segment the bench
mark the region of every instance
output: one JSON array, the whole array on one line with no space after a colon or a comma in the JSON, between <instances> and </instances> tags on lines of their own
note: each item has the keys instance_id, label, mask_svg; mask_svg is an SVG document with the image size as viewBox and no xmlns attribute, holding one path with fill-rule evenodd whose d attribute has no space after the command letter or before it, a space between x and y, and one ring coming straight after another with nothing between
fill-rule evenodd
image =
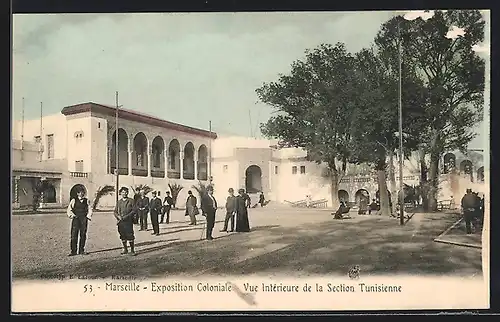
<instances>
[{"instance_id":1,"label":"bench","mask_svg":"<svg viewBox=\"0 0 500 322\"><path fill-rule=\"evenodd\" d=\"M438 209L441 211L446 210L444 209L448 210L452 209L452 201L450 200L440 200L442 201L438 201Z\"/></svg>"}]
</instances>

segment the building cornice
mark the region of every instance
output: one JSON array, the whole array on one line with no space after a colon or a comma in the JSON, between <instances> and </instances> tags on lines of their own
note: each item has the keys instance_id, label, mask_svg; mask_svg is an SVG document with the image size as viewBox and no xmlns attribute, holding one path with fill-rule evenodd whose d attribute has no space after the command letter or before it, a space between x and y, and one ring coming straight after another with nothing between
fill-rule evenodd
<instances>
[{"instance_id":1,"label":"building cornice","mask_svg":"<svg viewBox=\"0 0 500 322\"><path fill-rule=\"evenodd\" d=\"M216 133L205 130L187 126L171 122L149 115L127 109L119 108L119 118L162 128L170 130L174 130L194 135L215 139L218 137ZM114 116L116 112L116 107L108 106L91 102L64 107L61 111L61 113L66 116L90 112L93 113L110 116Z\"/></svg>"}]
</instances>

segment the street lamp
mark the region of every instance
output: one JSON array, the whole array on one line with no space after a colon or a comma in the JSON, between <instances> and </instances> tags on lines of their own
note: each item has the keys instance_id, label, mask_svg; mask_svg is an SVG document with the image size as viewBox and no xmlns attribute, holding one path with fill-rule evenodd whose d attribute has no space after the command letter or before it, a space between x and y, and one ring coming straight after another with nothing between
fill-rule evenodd
<instances>
[{"instance_id":1,"label":"street lamp","mask_svg":"<svg viewBox=\"0 0 500 322\"><path fill-rule=\"evenodd\" d=\"M398 20L398 70L399 74L398 91L398 98L399 130L399 188L400 192L399 196L400 200L399 201L400 205L399 210L400 225L404 225L404 198L403 165L403 126L402 103L402 65L401 38L400 21ZM410 11L403 15L403 19L411 21L420 18L424 20L428 20L434 16L434 11Z\"/></svg>"}]
</instances>

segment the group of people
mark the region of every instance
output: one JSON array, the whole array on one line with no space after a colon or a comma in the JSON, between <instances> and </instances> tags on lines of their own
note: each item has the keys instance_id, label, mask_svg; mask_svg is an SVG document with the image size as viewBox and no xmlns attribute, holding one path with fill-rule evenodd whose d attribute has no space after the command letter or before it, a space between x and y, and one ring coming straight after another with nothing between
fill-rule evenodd
<instances>
[{"instance_id":1,"label":"group of people","mask_svg":"<svg viewBox=\"0 0 500 322\"><path fill-rule=\"evenodd\" d=\"M152 199L147 198L145 189L137 192L133 199L128 197L129 191L128 187L121 187L119 191L120 197L115 207L113 214L116 220L119 236L123 246L122 254L136 255L134 241L135 241L134 224L141 226L139 231L148 231L148 213L151 220L153 230L151 235L160 236L159 223L163 223L166 216L166 223L170 223L170 212L174 205L174 201L167 190L166 196L162 202L157 191L151 191ZM71 199L66 213L71 220L70 257L78 254L85 255L85 247L88 223L92 217L92 208L89 201L85 196L85 188L78 188L75 197ZM230 188L226 200L224 226L221 232L250 232L250 227L248 217L248 209L250 205L250 199L244 189L239 189L238 195L234 195L234 189ZM215 218L218 207L217 202L213 194L213 186L208 186L205 193L201 195L201 214L206 217L206 240L213 240L212 234L215 224ZM188 191L188 197L186 201L186 216L190 217L190 225L197 225L196 216L200 214L197 205L197 198L193 195L192 191Z\"/></svg>"},{"instance_id":2,"label":"group of people","mask_svg":"<svg viewBox=\"0 0 500 322\"><path fill-rule=\"evenodd\" d=\"M461 202L461 207L463 215L466 225L466 234L472 234L472 229L473 223L482 223L484 219L484 194L481 198L478 192L473 192L472 189L466 189L466 194L462 197Z\"/></svg>"}]
</instances>

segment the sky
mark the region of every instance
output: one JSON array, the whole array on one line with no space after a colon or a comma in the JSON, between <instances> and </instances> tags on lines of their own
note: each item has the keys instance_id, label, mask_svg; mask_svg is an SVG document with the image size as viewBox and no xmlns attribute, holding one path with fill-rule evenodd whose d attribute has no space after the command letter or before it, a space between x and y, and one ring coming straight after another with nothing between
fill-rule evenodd
<instances>
[{"instance_id":1,"label":"sky","mask_svg":"<svg viewBox=\"0 0 500 322\"><path fill-rule=\"evenodd\" d=\"M86 102L115 105L115 92L119 91L119 104L125 108L146 113L174 122L205 129L212 123L212 130L220 134L261 137L258 124L266 121L272 114L271 108L259 102L255 92L263 83L277 80L279 74L289 72L291 63L304 57L304 50L314 48L323 43L344 42L348 51L355 52L371 44L381 24L390 18L394 13L382 11L359 12L228 13L83 14L13 15L13 119L21 119L22 98L25 97L25 119L37 119L40 114L40 102L43 102L43 115L59 113L63 107ZM471 148L482 148L483 136L471 141Z\"/></svg>"}]
</instances>

